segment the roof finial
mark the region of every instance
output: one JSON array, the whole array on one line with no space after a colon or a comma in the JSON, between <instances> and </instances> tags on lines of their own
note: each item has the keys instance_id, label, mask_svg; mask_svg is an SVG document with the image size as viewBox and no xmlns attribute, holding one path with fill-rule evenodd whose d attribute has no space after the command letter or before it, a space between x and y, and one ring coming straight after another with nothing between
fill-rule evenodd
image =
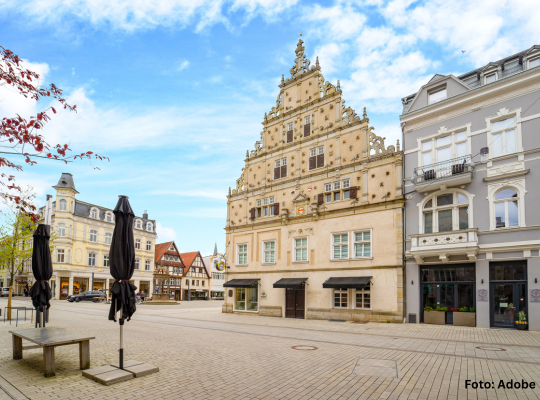
<instances>
[{"instance_id":1,"label":"roof finial","mask_svg":"<svg viewBox=\"0 0 540 400\"><path fill-rule=\"evenodd\" d=\"M300 36L302 36L302 33L300 33Z\"/></svg>"},{"instance_id":2,"label":"roof finial","mask_svg":"<svg viewBox=\"0 0 540 400\"><path fill-rule=\"evenodd\" d=\"M398 138L397 142L397 146L396 146L398 153L400 150L400 143Z\"/></svg>"},{"instance_id":3,"label":"roof finial","mask_svg":"<svg viewBox=\"0 0 540 400\"><path fill-rule=\"evenodd\" d=\"M315 63L316 68L317 68L321 67L319 65L319 60L317 55L316 60L316 65Z\"/></svg>"},{"instance_id":4,"label":"roof finial","mask_svg":"<svg viewBox=\"0 0 540 400\"><path fill-rule=\"evenodd\" d=\"M337 84L337 85L336 89L339 90L340 90L340 82L338 79Z\"/></svg>"},{"instance_id":5,"label":"roof finial","mask_svg":"<svg viewBox=\"0 0 540 400\"><path fill-rule=\"evenodd\" d=\"M282 74L281 84L282 83L284 83L284 74Z\"/></svg>"},{"instance_id":6,"label":"roof finial","mask_svg":"<svg viewBox=\"0 0 540 400\"><path fill-rule=\"evenodd\" d=\"M366 119L367 117L366 107L364 107L363 112L363 119Z\"/></svg>"}]
</instances>

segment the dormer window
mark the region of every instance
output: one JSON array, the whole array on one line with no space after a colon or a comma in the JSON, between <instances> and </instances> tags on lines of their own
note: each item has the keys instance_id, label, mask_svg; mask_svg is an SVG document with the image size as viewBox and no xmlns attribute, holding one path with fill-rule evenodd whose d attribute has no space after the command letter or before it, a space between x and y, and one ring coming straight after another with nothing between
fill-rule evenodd
<instances>
[{"instance_id":1,"label":"dormer window","mask_svg":"<svg viewBox=\"0 0 540 400\"><path fill-rule=\"evenodd\" d=\"M91 218L94 219L98 219L98 211L96 209L92 209L91 212Z\"/></svg>"},{"instance_id":2,"label":"dormer window","mask_svg":"<svg viewBox=\"0 0 540 400\"><path fill-rule=\"evenodd\" d=\"M142 221L138 220L136 221L136 225L135 225L137 229L141 229L141 222Z\"/></svg>"},{"instance_id":3,"label":"dormer window","mask_svg":"<svg viewBox=\"0 0 540 400\"><path fill-rule=\"evenodd\" d=\"M429 103L429 104L433 104L440 101L445 100L447 97L447 88L446 87L442 88L436 89L428 93Z\"/></svg>"},{"instance_id":4,"label":"dormer window","mask_svg":"<svg viewBox=\"0 0 540 400\"><path fill-rule=\"evenodd\" d=\"M147 229L149 232L153 232L153 224L151 223L147 223Z\"/></svg>"},{"instance_id":5,"label":"dormer window","mask_svg":"<svg viewBox=\"0 0 540 400\"><path fill-rule=\"evenodd\" d=\"M493 74L486 75L485 78L485 84L488 84L496 81L497 79L497 73L491 73Z\"/></svg>"},{"instance_id":6,"label":"dormer window","mask_svg":"<svg viewBox=\"0 0 540 400\"><path fill-rule=\"evenodd\" d=\"M105 218L106 221L109 222L113 222L113 214L111 212L107 212Z\"/></svg>"}]
</instances>

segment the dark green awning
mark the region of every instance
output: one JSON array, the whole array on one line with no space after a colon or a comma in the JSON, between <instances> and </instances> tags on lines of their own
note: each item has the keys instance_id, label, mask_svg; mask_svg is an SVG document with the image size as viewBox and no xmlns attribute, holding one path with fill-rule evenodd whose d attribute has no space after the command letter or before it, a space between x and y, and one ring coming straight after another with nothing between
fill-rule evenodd
<instances>
[{"instance_id":1,"label":"dark green awning","mask_svg":"<svg viewBox=\"0 0 540 400\"><path fill-rule=\"evenodd\" d=\"M371 275L366 277L332 277L323 283L323 288L341 289L345 289L352 288L361 290L365 288L369 283L372 277Z\"/></svg>"},{"instance_id":2,"label":"dark green awning","mask_svg":"<svg viewBox=\"0 0 540 400\"><path fill-rule=\"evenodd\" d=\"M273 288L286 288L297 289L301 288L302 284L309 278L282 278L273 284Z\"/></svg>"},{"instance_id":3,"label":"dark green awning","mask_svg":"<svg viewBox=\"0 0 540 400\"><path fill-rule=\"evenodd\" d=\"M249 288L255 283L259 281L259 279L233 279L223 284L223 287L244 288Z\"/></svg>"}]
</instances>

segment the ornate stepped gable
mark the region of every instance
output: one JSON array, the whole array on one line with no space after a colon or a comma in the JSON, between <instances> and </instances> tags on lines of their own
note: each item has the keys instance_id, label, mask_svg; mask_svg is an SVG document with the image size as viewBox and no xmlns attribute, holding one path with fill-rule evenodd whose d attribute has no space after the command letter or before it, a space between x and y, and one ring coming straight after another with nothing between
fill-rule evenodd
<instances>
[{"instance_id":1,"label":"ornate stepped gable","mask_svg":"<svg viewBox=\"0 0 540 400\"><path fill-rule=\"evenodd\" d=\"M276 104L269 112L265 114L263 123L264 129L260 134L261 139L255 142L253 150L246 152L246 162L255 157L263 155L268 151L275 151L277 147L282 147L287 143L282 140L273 145L268 144L264 145L264 136L268 125L276 122L303 109L306 109L314 104L342 94L339 79L336 87L330 82L324 80L317 56L315 65L311 65L311 61L305 56L303 42L300 38L295 51L296 55L294 66L290 70L291 77L286 79L283 74L279 86L281 90L276 99ZM315 98L310 97L302 104L285 109L284 104L285 89L294 82L298 83L312 74L317 74L317 89ZM361 119L350 106L345 107L345 100L341 100L340 104L341 110L340 119L314 128L314 136L317 129L319 134L328 134L337 129L342 129L361 124L369 124L365 106ZM385 138L376 135L373 131L374 127L367 128L368 134L368 145L367 158L373 158L395 153L396 149L392 144L386 149L384 143ZM229 191L229 195L240 193L249 189L246 184L246 168L242 168L242 174L236 182L236 188ZM295 133L291 144L295 143L301 137L301 133L297 135L296 128L294 128ZM330 110L334 106L330 105Z\"/></svg>"}]
</instances>

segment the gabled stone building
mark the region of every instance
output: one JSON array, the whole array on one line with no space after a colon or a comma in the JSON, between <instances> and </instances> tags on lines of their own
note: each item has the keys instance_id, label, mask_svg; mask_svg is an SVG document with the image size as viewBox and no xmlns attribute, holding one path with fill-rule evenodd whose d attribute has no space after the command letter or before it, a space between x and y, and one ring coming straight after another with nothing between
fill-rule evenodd
<instances>
[{"instance_id":1,"label":"gabled stone building","mask_svg":"<svg viewBox=\"0 0 540 400\"><path fill-rule=\"evenodd\" d=\"M402 186L402 153L393 145L385 147L384 138L377 136L369 122L365 108L362 117L345 104L339 82L335 85L325 80L317 59L314 66L306 57L302 39L297 44L295 63L287 80L283 75L276 104L264 117L262 131L253 151L247 153L244 167L234 189L229 189L226 228L226 275L224 312L245 312L281 317L328 319L403 321L403 253L402 230L403 203Z\"/></svg>"}]
</instances>

